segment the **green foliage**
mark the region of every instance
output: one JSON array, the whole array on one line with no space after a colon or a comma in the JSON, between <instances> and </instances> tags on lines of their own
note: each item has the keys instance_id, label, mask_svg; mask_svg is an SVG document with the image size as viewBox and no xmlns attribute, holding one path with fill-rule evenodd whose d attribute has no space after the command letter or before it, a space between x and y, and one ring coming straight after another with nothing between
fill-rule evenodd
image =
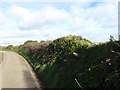
<instances>
[{"instance_id":1,"label":"green foliage","mask_svg":"<svg viewBox=\"0 0 120 90\"><path fill-rule=\"evenodd\" d=\"M120 72L120 54L120 48L119 46L120 42L118 41L112 41L104 43L101 43L96 45L89 41L80 37L81 36L70 36L72 35L60 38L59 38L53 41L48 41L34 42L32 41L25 43L18 48L19 53L25 57L33 67L36 71L37 73L50 88L75 88L73 87L79 88L78 84L76 83L75 79L77 79L80 85L84 88L89 88L93 87L100 88L98 87L107 88L120 88L120 84L119 86L120 80L119 74ZM78 56L74 55L74 53L78 53Z\"/></svg>"},{"instance_id":2,"label":"green foliage","mask_svg":"<svg viewBox=\"0 0 120 90\"><path fill-rule=\"evenodd\" d=\"M7 49L12 49L13 47L13 45L10 45L5 48Z\"/></svg>"}]
</instances>

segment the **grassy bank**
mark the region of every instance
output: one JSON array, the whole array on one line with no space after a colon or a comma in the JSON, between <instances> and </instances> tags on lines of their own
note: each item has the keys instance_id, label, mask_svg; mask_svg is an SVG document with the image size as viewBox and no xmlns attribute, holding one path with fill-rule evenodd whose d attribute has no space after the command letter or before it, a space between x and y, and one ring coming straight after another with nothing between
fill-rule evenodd
<instances>
[{"instance_id":1,"label":"grassy bank","mask_svg":"<svg viewBox=\"0 0 120 90\"><path fill-rule=\"evenodd\" d=\"M15 50L18 52L27 59L37 73L43 80L47 85L50 88L99 88L115 88L119 89L120 87L119 83L120 83L120 56L120 47L118 46L120 43L119 41L112 41L104 43L101 43L96 45L89 41L78 36L67 36L65 37L59 38L55 40L51 41L43 41L39 42L35 41L28 41L18 47L12 47L10 46L6 48L8 49Z\"/></svg>"},{"instance_id":2,"label":"grassy bank","mask_svg":"<svg viewBox=\"0 0 120 90\"><path fill-rule=\"evenodd\" d=\"M0 53L0 64L2 62L3 58L3 53Z\"/></svg>"}]
</instances>

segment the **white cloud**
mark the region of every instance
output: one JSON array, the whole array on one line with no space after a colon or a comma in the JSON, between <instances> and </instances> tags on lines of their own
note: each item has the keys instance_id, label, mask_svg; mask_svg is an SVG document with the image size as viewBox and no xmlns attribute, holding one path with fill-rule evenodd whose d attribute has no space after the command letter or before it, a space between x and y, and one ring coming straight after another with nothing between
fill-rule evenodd
<instances>
[{"instance_id":1,"label":"white cloud","mask_svg":"<svg viewBox=\"0 0 120 90\"><path fill-rule=\"evenodd\" d=\"M5 22L6 18L2 12L0 12L0 23L1 23Z\"/></svg>"},{"instance_id":2,"label":"white cloud","mask_svg":"<svg viewBox=\"0 0 120 90\"><path fill-rule=\"evenodd\" d=\"M17 45L23 44L25 41L30 40L37 40L37 36L41 35L40 34L38 30L31 30L27 31L19 30L9 30L5 31L7 30L3 30L1 31L0 32L0 39L1 37L0 43L3 45L8 45L12 44Z\"/></svg>"},{"instance_id":3,"label":"white cloud","mask_svg":"<svg viewBox=\"0 0 120 90\"><path fill-rule=\"evenodd\" d=\"M11 12L9 13L15 15L15 16L14 20L15 18L18 22L18 25L21 26L25 27L28 23L28 25L31 24L34 18L34 14L27 9L16 5L13 5L9 12Z\"/></svg>"},{"instance_id":4,"label":"white cloud","mask_svg":"<svg viewBox=\"0 0 120 90\"><path fill-rule=\"evenodd\" d=\"M6 25L0 26L0 28L2 30L1 28L4 27L3 29L7 29L5 31L0 31L0 36L2 39L1 43L2 42L10 44L15 43L17 44L25 41L31 39L37 40L39 41L40 40L55 39L62 36L71 35L69 34L76 35L80 35L94 42L99 41L105 41L109 39L109 35L113 35L113 36L117 37L117 12L117 3L98 3L96 6L92 7L93 6L89 7L89 5L92 3L81 3L80 5L78 4L70 4L70 6L66 8L68 9L62 8L57 8L54 6L45 6L36 10L32 8L30 9L24 7L24 9L22 6L14 5L10 8L9 9L9 13L10 17L7 17L7 20L5 24ZM2 22L1 16L2 17L6 16L5 15L0 13L0 18ZM25 29L27 30L22 30Z\"/></svg>"},{"instance_id":5,"label":"white cloud","mask_svg":"<svg viewBox=\"0 0 120 90\"><path fill-rule=\"evenodd\" d=\"M73 2L73 0L1 0L0 2ZM120 0L74 0L74 2L118 2Z\"/></svg>"},{"instance_id":6,"label":"white cloud","mask_svg":"<svg viewBox=\"0 0 120 90\"><path fill-rule=\"evenodd\" d=\"M94 35L95 33L96 37L101 35L102 36L98 38L99 41L101 37L105 35L106 35L106 38L104 38L105 41L109 36L110 34L112 35L115 31L117 36L117 27L118 27L117 25L118 21L117 23L118 18L117 11L118 7L117 9L117 3L104 3L102 4L103 3L99 4L95 7L87 8L83 8L76 6L72 6L71 11L72 14L72 11L75 18L73 20L74 24L73 22L73 26L75 26L78 28L75 28L81 30L77 32L81 32L81 35L82 33L84 37L85 35L84 33L89 33L86 36L87 37L89 38L89 34L90 32L92 37L93 33ZM90 39L90 40L95 41L94 37L93 37L91 38ZM109 34L105 34L107 33L109 32ZM100 41L103 41L103 38L102 40Z\"/></svg>"},{"instance_id":7,"label":"white cloud","mask_svg":"<svg viewBox=\"0 0 120 90\"><path fill-rule=\"evenodd\" d=\"M0 37L4 39L5 38L14 38L19 37L20 38L24 37L35 36L39 35L39 30L31 30L27 31L19 30L3 30L1 31L0 32Z\"/></svg>"},{"instance_id":8,"label":"white cloud","mask_svg":"<svg viewBox=\"0 0 120 90\"><path fill-rule=\"evenodd\" d=\"M11 14L14 14L18 16L17 18L19 18L18 26L23 29L33 29L39 27L41 27L41 25L46 24L50 24L60 22L62 22L68 19L69 18L69 14L65 11L63 10L59 10L54 7L50 6L43 8L37 11L28 10L28 9L20 7L21 6L13 6L10 11Z\"/></svg>"}]
</instances>

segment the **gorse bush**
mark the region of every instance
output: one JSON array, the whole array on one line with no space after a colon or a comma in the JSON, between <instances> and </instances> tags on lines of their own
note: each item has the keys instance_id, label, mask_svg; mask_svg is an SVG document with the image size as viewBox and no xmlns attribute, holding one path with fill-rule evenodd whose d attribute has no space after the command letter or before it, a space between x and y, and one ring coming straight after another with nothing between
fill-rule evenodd
<instances>
[{"instance_id":1,"label":"gorse bush","mask_svg":"<svg viewBox=\"0 0 120 90\"><path fill-rule=\"evenodd\" d=\"M37 73L43 80L47 85L48 87L53 88L75 88L73 87L80 88L94 88L92 87L99 88L99 87L106 88L115 88L119 89L120 87L119 82L120 84L120 74L119 76L120 68L120 47L117 45L120 44L120 41L112 41L104 43L101 43L96 45L91 42L88 40L84 39L79 36L73 36L69 35L71 36L62 37L52 41L43 41L39 42L35 41L28 41L21 45L17 49L17 51L27 59L33 67Z\"/></svg>"}]
</instances>

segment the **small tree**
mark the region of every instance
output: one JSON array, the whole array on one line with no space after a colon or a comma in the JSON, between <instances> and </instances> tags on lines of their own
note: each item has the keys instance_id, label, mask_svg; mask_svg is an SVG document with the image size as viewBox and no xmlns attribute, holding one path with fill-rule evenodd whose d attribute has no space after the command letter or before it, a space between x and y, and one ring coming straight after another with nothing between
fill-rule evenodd
<instances>
[{"instance_id":1,"label":"small tree","mask_svg":"<svg viewBox=\"0 0 120 90\"><path fill-rule=\"evenodd\" d=\"M12 49L13 47L13 45L10 45L5 48L7 49Z\"/></svg>"}]
</instances>

